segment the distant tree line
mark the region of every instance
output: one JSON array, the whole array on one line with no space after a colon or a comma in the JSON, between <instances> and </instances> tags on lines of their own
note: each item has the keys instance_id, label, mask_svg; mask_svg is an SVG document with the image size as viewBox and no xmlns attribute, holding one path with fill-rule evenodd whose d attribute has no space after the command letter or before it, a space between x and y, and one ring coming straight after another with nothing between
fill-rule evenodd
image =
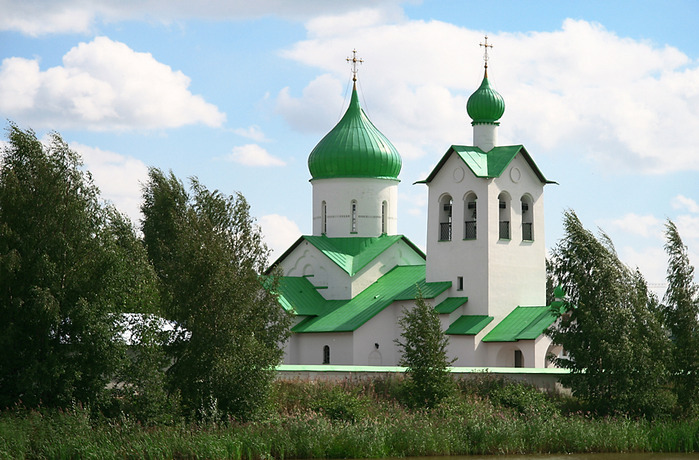
<instances>
[{"instance_id":1,"label":"distant tree line","mask_svg":"<svg viewBox=\"0 0 699 460\"><path fill-rule=\"evenodd\" d=\"M33 132L10 123L7 129L8 142L0 154L0 364L0 407L65 407L79 401L104 414L126 412L146 422L164 422L179 416L249 419L264 405L277 365L284 355L281 347L289 335L290 318L275 299L275 276L262 277L269 252L243 195L226 196L191 179L189 189L173 175L151 168L144 188L143 221L139 230L112 206L104 202L77 154L54 132L45 146Z\"/></svg>"}]
</instances>

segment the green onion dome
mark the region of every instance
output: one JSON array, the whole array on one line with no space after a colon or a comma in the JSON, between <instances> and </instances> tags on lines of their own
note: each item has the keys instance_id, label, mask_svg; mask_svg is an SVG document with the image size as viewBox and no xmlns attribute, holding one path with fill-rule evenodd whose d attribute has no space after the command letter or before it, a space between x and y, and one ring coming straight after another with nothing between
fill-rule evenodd
<instances>
[{"instance_id":1,"label":"green onion dome","mask_svg":"<svg viewBox=\"0 0 699 460\"><path fill-rule=\"evenodd\" d=\"M373 125L360 106L355 84L352 93L351 102L345 114L335 127L320 141L312 151L308 159L308 166L313 179L359 177L397 179L401 169L402 161L398 152L391 142Z\"/></svg>"},{"instance_id":2,"label":"green onion dome","mask_svg":"<svg viewBox=\"0 0 699 460\"><path fill-rule=\"evenodd\" d=\"M505 109L505 104L503 98L498 92L491 88L486 71L482 82L480 86L469 98L467 102L467 112L469 116L473 121L472 124L479 124L483 123L492 124L498 124L498 120L502 117Z\"/></svg>"}]
</instances>

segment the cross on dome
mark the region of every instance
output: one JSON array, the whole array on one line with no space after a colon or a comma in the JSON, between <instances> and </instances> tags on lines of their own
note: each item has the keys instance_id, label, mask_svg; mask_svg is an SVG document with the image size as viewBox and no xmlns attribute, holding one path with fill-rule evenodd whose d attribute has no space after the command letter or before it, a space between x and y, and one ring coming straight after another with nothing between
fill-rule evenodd
<instances>
[{"instance_id":1,"label":"cross on dome","mask_svg":"<svg viewBox=\"0 0 699 460\"><path fill-rule=\"evenodd\" d=\"M357 58L357 50L353 49L352 53L352 57L347 57L346 61L351 63L352 67L353 81L356 82L357 80L358 64L362 64L364 62L362 58Z\"/></svg>"},{"instance_id":2,"label":"cross on dome","mask_svg":"<svg viewBox=\"0 0 699 460\"><path fill-rule=\"evenodd\" d=\"M489 36L485 35L485 43L480 43L479 45L483 47L484 47L484 57L483 55L484 62L484 66L486 70L486 74L487 76L488 60L489 60L488 49L493 47L493 45L488 43L488 37Z\"/></svg>"}]
</instances>

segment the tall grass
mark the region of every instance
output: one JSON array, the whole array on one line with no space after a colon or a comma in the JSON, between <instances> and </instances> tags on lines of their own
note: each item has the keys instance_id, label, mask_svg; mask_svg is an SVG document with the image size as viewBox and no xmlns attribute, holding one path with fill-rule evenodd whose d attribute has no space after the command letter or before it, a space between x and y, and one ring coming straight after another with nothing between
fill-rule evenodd
<instances>
[{"instance_id":1,"label":"tall grass","mask_svg":"<svg viewBox=\"0 0 699 460\"><path fill-rule=\"evenodd\" d=\"M175 424L145 427L124 415L116 419L91 416L88 409L77 406L64 411L15 409L0 412L0 458L229 458L234 459L355 458L479 454L569 453L574 452L699 452L699 421L652 421L623 418L596 418L581 412L568 413L569 402L550 398L528 387L488 383L462 385L459 392L432 410L408 410L401 402L401 386L399 381L382 381L332 384L295 381L276 383L272 406L260 420L243 424L232 421L200 424L180 422Z\"/></svg>"}]
</instances>

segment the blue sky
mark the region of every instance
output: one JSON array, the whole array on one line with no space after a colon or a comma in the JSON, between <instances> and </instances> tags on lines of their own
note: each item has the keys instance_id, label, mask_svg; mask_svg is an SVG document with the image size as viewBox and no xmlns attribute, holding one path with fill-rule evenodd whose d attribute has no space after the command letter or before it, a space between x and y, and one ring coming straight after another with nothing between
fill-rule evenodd
<instances>
[{"instance_id":1,"label":"blue sky","mask_svg":"<svg viewBox=\"0 0 699 460\"><path fill-rule=\"evenodd\" d=\"M479 44L487 33L492 44L489 77L507 104L499 131L500 144L524 144L548 179L559 182L545 188L547 246L551 248L562 235L562 211L573 208L588 229L600 228L610 235L623 261L640 268L651 284L665 281L664 222L668 217L677 224L695 265L699 262L699 29L699 3L694 1L397 1L268 0L230 1L153 0L140 2L62 0L0 0L0 116L43 135L54 129L82 155L104 196L137 221L141 187L149 165L170 170L183 179L196 175L205 185L229 194L239 191L247 198L272 250L278 255L301 234L311 233L311 188L306 160L313 147L337 122L347 106L351 75L346 59L355 47L365 63L359 69L360 102L376 126L396 145L403 158L399 199L399 230L424 249L426 229L426 188L412 183L425 177L451 144L471 144L472 130L464 108L468 96L481 84L483 60Z\"/></svg>"}]
</instances>

